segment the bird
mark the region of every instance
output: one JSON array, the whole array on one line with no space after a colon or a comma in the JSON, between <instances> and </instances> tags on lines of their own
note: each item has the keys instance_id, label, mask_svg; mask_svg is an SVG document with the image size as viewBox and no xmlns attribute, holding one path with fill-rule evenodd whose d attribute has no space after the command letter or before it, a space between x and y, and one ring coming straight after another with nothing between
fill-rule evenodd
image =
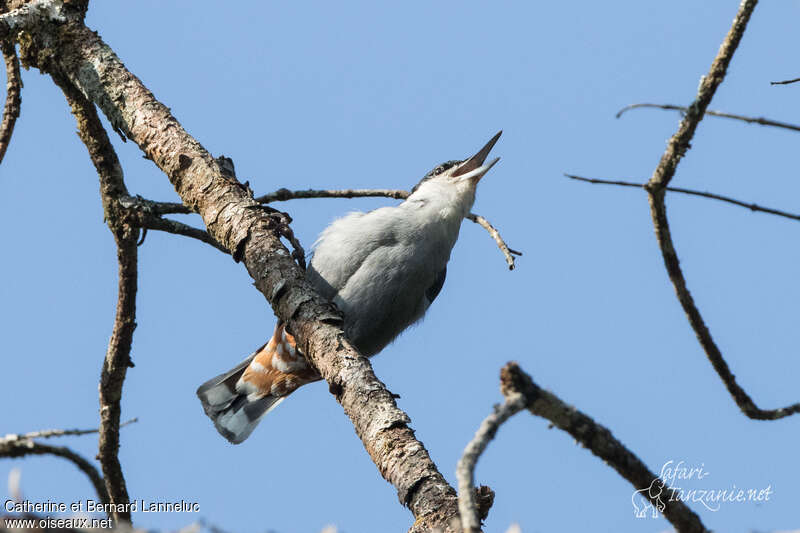
<instances>
[{"instance_id":1,"label":"bird","mask_svg":"<svg viewBox=\"0 0 800 533\"><path fill-rule=\"evenodd\" d=\"M478 182L499 160L499 156L486 163L486 159L501 135L501 130L472 156L462 160L450 160L436 166L417 183L402 203L365 212L354 211L334 221L318 236L305 277L319 294L333 302L343 313L343 331L362 355L370 357L378 353L408 327L421 319L443 288L451 252L457 240L462 222L473 206ZM299 351L294 337L283 322L278 321L270 340L232 369L207 381L197 389L197 395L219 433L233 444L239 444L249 437L262 418L299 387L322 378Z\"/></svg>"}]
</instances>

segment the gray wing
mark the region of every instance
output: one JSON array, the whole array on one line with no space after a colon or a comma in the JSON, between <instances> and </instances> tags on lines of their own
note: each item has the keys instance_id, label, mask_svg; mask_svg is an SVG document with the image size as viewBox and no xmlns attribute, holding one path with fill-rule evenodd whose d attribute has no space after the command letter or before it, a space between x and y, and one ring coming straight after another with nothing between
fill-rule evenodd
<instances>
[{"instance_id":1,"label":"gray wing","mask_svg":"<svg viewBox=\"0 0 800 533\"><path fill-rule=\"evenodd\" d=\"M336 220L322 232L314 245L314 251L307 274L307 278L323 296L331 299L341 290L362 265L369 255L378 248L393 244L395 236L393 231L378 227L387 217L380 217L390 207L377 209L368 213L354 212Z\"/></svg>"}]
</instances>

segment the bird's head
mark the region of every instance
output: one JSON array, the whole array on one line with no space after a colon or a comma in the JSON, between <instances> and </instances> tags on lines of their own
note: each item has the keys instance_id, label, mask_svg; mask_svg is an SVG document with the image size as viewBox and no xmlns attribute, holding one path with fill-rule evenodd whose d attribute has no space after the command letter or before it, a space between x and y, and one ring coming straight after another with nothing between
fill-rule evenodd
<instances>
[{"instance_id":1,"label":"bird's head","mask_svg":"<svg viewBox=\"0 0 800 533\"><path fill-rule=\"evenodd\" d=\"M422 179L412 190L408 200L410 202L426 204L430 203L439 204L444 203L459 211L463 211L462 217L468 214L474 202L476 188L479 181L497 162L501 158L497 157L486 163L485 162L490 152L502 133L502 130L493 137L476 153L467 159L447 161L437 166L425 175Z\"/></svg>"}]
</instances>

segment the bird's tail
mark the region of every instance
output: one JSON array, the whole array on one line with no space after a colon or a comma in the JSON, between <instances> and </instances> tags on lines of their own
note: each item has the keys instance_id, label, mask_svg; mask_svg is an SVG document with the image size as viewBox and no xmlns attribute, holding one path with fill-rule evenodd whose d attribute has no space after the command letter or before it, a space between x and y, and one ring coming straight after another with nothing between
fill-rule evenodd
<instances>
[{"instance_id":1,"label":"bird's tail","mask_svg":"<svg viewBox=\"0 0 800 533\"><path fill-rule=\"evenodd\" d=\"M320 379L318 375L306 362L302 354L297 351L294 337L286 332L283 324L279 323L270 341L231 370L206 382L198 388L197 394L207 415L211 418L220 434L233 444L239 444L249 436L262 418L298 387L306 383Z\"/></svg>"}]
</instances>

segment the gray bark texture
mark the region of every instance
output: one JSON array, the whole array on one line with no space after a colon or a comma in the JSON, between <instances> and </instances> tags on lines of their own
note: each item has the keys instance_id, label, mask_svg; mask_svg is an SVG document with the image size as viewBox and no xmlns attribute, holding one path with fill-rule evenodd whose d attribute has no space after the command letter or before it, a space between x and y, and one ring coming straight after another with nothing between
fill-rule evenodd
<instances>
[{"instance_id":1,"label":"gray bark texture","mask_svg":"<svg viewBox=\"0 0 800 533\"><path fill-rule=\"evenodd\" d=\"M449 531L459 527L455 492L441 475L423 445L414 436L408 416L397 407L393 396L375 375L368 360L357 352L342 332L340 312L305 281L304 272L281 242L286 216L259 205L249 188L239 182L222 159L215 159L181 125L99 37L82 23L85 4L46 0L22 16L12 12L0 18L0 38L7 36L19 38L22 64L35 67L74 86L107 117L116 132L134 143L165 173L186 206L201 216L212 238L244 264L255 285L272 306L276 315L287 323L307 357L330 386L383 477L395 486L401 503L410 509L416 518L412 531L440 530Z\"/></svg>"}]
</instances>

